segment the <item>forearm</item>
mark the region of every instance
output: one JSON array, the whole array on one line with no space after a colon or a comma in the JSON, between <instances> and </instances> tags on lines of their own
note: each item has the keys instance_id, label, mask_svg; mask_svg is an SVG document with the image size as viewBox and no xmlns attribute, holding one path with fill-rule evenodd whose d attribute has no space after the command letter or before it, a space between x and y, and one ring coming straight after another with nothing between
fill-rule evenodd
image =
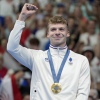
<instances>
[{"instance_id":1,"label":"forearm","mask_svg":"<svg viewBox=\"0 0 100 100\"><path fill-rule=\"evenodd\" d=\"M7 49L10 53L10 51L14 51L17 50L18 52L19 47L18 49L19 45L21 36L23 28L25 27L25 23L26 22L22 21L17 20L12 31L11 31L7 45Z\"/></svg>"}]
</instances>

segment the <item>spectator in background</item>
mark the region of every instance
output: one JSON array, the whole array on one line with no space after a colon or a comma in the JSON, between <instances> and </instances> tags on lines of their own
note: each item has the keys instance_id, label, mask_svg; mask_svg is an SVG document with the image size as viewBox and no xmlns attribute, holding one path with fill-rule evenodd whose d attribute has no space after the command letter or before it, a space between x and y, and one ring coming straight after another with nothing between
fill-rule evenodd
<instances>
[{"instance_id":1,"label":"spectator in background","mask_svg":"<svg viewBox=\"0 0 100 100\"><path fill-rule=\"evenodd\" d=\"M81 54L85 45L83 42L79 42L75 45L77 46L74 46L73 51L77 52L77 53Z\"/></svg>"},{"instance_id":2,"label":"spectator in background","mask_svg":"<svg viewBox=\"0 0 100 100\"><path fill-rule=\"evenodd\" d=\"M15 73L9 73L3 78L2 83L1 95L0 100L22 100L22 96L20 91L19 88L19 81L23 76L24 75L23 71L19 71Z\"/></svg>"},{"instance_id":3,"label":"spectator in background","mask_svg":"<svg viewBox=\"0 0 100 100\"><path fill-rule=\"evenodd\" d=\"M22 100L30 100L30 88L25 88L24 86L23 90L20 91L24 91L22 93L22 98L23 96Z\"/></svg>"},{"instance_id":4,"label":"spectator in background","mask_svg":"<svg viewBox=\"0 0 100 100\"><path fill-rule=\"evenodd\" d=\"M85 20L85 23L87 19L85 19L87 18L83 16L82 11L80 7L81 6L76 6L72 14L70 15L73 15L75 18L76 20L74 21L78 24L83 21L84 22Z\"/></svg>"},{"instance_id":5,"label":"spectator in background","mask_svg":"<svg viewBox=\"0 0 100 100\"><path fill-rule=\"evenodd\" d=\"M78 6L76 6L73 13L71 14L70 15L68 19L69 25L69 30L71 34L70 41L70 48L73 48L71 49L79 53L81 53L81 51L77 49L80 49L81 49L81 45L80 48L76 49L78 48L77 47L82 43L79 43L79 40L81 33L86 32L86 27L87 19L82 15L81 8ZM82 42L84 43L83 40Z\"/></svg>"},{"instance_id":6,"label":"spectator in background","mask_svg":"<svg viewBox=\"0 0 100 100\"><path fill-rule=\"evenodd\" d=\"M14 23L12 17L8 16L6 16L5 19L5 28L6 26L5 33L5 37L8 39L10 32L12 29L14 25Z\"/></svg>"},{"instance_id":7,"label":"spectator in background","mask_svg":"<svg viewBox=\"0 0 100 100\"><path fill-rule=\"evenodd\" d=\"M88 100L94 100L92 96L91 97L90 95Z\"/></svg>"},{"instance_id":8,"label":"spectator in background","mask_svg":"<svg viewBox=\"0 0 100 100\"><path fill-rule=\"evenodd\" d=\"M99 67L100 65L100 42L99 44L100 40L98 43L98 44L95 45L94 50L96 56L94 62L93 60L92 64Z\"/></svg>"},{"instance_id":9,"label":"spectator in background","mask_svg":"<svg viewBox=\"0 0 100 100\"><path fill-rule=\"evenodd\" d=\"M50 16L50 18L53 14L53 10L54 4L51 2L50 2L47 4L46 5L44 9L44 12L43 12L45 16Z\"/></svg>"},{"instance_id":10,"label":"spectator in background","mask_svg":"<svg viewBox=\"0 0 100 100\"><path fill-rule=\"evenodd\" d=\"M25 73L21 84L20 86L20 90L22 95L22 100L30 100L30 86L31 76L29 72L23 72Z\"/></svg>"},{"instance_id":11,"label":"spectator in background","mask_svg":"<svg viewBox=\"0 0 100 100\"><path fill-rule=\"evenodd\" d=\"M94 88L96 88L96 82L95 80L96 76L95 78L96 74L96 71L93 65L92 66L92 62L95 56L94 52L91 46L84 46L82 51L82 55L86 56L88 59L90 65L91 75L91 86L92 90Z\"/></svg>"},{"instance_id":12,"label":"spectator in background","mask_svg":"<svg viewBox=\"0 0 100 100\"><path fill-rule=\"evenodd\" d=\"M92 79L91 84L91 90L92 88L93 89L96 91L97 91L97 95L98 94L95 98L93 95L94 100L98 100L96 99L98 95L99 96L100 96L100 47L98 44L97 46L96 44L95 49L94 51L93 48L90 46L85 46L83 49L82 54L86 56L88 59L90 64L91 74L91 81ZM91 94L92 90L90 92ZM96 90L95 89L98 89Z\"/></svg>"},{"instance_id":13,"label":"spectator in background","mask_svg":"<svg viewBox=\"0 0 100 100\"><path fill-rule=\"evenodd\" d=\"M69 12L72 13L73 13L75 8L77 5L80 6L80 7L82 11L83 16L87 19L89 20L90 18L91 13L92 15L92 7L87 0L78 0L78 2L74 4L71 5L70 8Z\"/></svg>"},{"instance_id":14,"label":"spectator in background","mask_svg":"<svg viewBox=\"0 0 100 100\"><path fill-rule=\"evenodd\" d=\"M92 60L92 64L94 67L94 71L95 77L94 78L97 85L97 88L99 97L100 99L100 44L99 41L97 45L95 45L94 50L96 56L95 57L93 61Z\"/></svg>"},{"instance_id":15,"label":"spectator in background","mask_svg":"<svg viewBox=\"0 0 100 100\"><path fill-rule=\"evenodd\" d=\"M85 45L92 46L94 49L94 47L98 42L98 33L97 35L95 31L96 29L96 21L94 20L89 20L87 24L87 32L81 34L80 37L79 42L84 42Z\"/></svg>"},{"instance_id":16,"label":"spectator in background","mask_svg":"<svg viewBox=\"0 0 100 100\"><path fill-rule=\"evenodd\" d=\"M96 89L90 89L89 99L87 100L99 100L98 97L98 93Z\"/></svg>"},{"instance_id":17,"label":"spectator in background","mask_svg":"<svg viewBox=\"0 0 100 100\"><path fill-rule=\"evenodd\" d=\"M43 20L38 20L37 24L38 22L38 29L35 35L35 37L39 39L40 43L40 49L43 50L44 50L45 46L45 45L48 41L48 38L46 37L47 33L46 27L46 23L45 19L41 19Z\"/></svg>"},{"instance_id":18,"label":"spectator in background","mask_svg":"<svg viewBox=\"0 0 100 100\"><path fill-rule=\"evenodd\" d=\"M79 27L79 29L78 29L81 33L86 32L86 30L87 18L83 16L81 8L78 6L76 6L72 15L73 16L75 20L75 25L76 23Z\"/></svg>"},{"instance_id":19,"label":"spectator in background","mask_svg":"<svg viewBox=\"0 0 100 100\"><path fill-rule=\"evenodd\" d=\"M68 20L68 29L71 34L70 39L69 37L69 41L67 41L69 46L70 43L70 45L73 44L73 47L70 48L72 49L76 46L79 39L80 34L79 25L75 22L75 18L73 17L69 17Z\"/></svg>"},{"instance_id":20,"label":"spectator in background","mask_svg":"<svg viewBox=\"0 0 100 100\"><path fill-rule=\"evenodd\" d=\"M7 69L13 69L15 72L15 70L19 70L22 69L21 65L13 58L12 58L10 54L9 56L9 54L6 50L7 43L7 39L5 38L4 37L1 41L1 50L0 50L2 54L3 52L4 65L4 67L5 65Z\"/></svg>"},{"instance_id":21,"label":"spectator in background","mask_svg":"<svg viewBox=\"0 0 100 100\"><path fill-rule=\"evenodd\" d=\"M67 16L65 10L65 4L60 2L61 3L59 3L55 6L57 6L57 12L56 13L57 15L61 15L65 18L67 18Z\"/></svg>"},{"instance_id":22,"label":"spectator in background","mask_svg":"<svg viewBox=\"0 0 100 100\"><path fill-rule=\"evenodd\" d=\"M14 21L16 17L15 14L15 6L13 2L13 0L1 0L0 3L0 16L7 17L5 16L10 16Z\"/></svg>"},{"instance_id":23,"label":"spectator in background","mask_svg":"<svg viewBox=\"0 0 100 100\"><path fill-rule=\"evenodd\" d=\"M40 42L37 38L33 37L35 38L31 38L29 41L29 48L32 49L39 50L40 48Z\"/></svg>"},{"instance_id":24,"label":"spectator in background","mask_svg":"<svg viewBox=\"0 0 100 100\"><path fill-rule=\"evenodd\" d=\"M87 57L90 64L91 67L91 63L95 55L94 56L94 52L91 46L84 46L82 52L83 55Z\"/></svg>"},{"instance_id":25,"label":"spectator in background","mask_svg":"<svg viewBox=\"0 0 100 100\"><path fill-rule=\"evenodd\" d=\"M2 38L0 42L0 53L4 54L5 50L6 47L5 47L7 43L7 39L6 38Z\"/></svg>"},{"instance_id":26,"label":"spectator in background","mask_svg":"<svg viewBox=\"0 0 100 100\"><path fill-rule=\"evenodd\" d=\"M1 40L2 38L5 38L5 28L4 28L5 27L0 24L0 43L1 43ZM0 22L1 23L1 22Z\"/></svg>"},{"instance_id":27,"label":"spectator in background","mask_svg":"<svg viewBox=\"0 0 100 100\"><path fill-rule=\"evenodd\" d=\"M0 53L0 78L4 78L4 77L7 73L8 70L5 66L4 68L4 63L3 54Z\"/></svg>"},{"instance_id":28,"label":"spectator in background","mask_svg":"<svg viewBox=\"0 0 100 100\"><path fill-rule=\"evenodd\" d=\"M29 27L25 27L22 33L21 39L20 42L21 45L25 46L27 45L25 45L27 40L31 33L31 31Z\"/></svg>"}]
</instances>

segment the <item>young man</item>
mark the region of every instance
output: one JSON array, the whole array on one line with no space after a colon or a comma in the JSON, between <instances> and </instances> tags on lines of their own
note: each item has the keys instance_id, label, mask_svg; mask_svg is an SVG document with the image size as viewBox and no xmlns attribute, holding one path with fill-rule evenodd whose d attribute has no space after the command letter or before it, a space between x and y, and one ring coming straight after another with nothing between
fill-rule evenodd
<instances>
[{"instance_id":1,"label":"young man","mask_svg":"<svg viewBox=\"0 0 100 100\"><path fill-rule=\"evenodd\" d=\"M8 42L7 47L8 52L22 64L27 67L32 71L31 88L30 96L30 100L88 100L89 91L90 89L90 70L88 61L86 57L75 53L73 51L69 50L66 44L66 38L70 36L70 35L67 28L67 22L63 17L59 16L52 17L49 21L48 26L48 32L47 36L50 40L50 45L49 50L45 51L39 50L28 49L24 47L22 47L19 43L22 31L25 26L25 22L24 22L27 17L30 16L36 12L38 8L36 6L29 4L25 4L23 7L18 19L16 22L14 27L10 34Z\"/></svg>"}]
</instances>

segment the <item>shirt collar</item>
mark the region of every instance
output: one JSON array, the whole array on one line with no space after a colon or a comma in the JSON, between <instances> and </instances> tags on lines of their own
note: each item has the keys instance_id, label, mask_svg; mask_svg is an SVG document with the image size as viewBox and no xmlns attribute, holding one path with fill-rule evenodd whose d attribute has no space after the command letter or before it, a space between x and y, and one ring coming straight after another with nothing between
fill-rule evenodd
<instances>
[{"instance_id":1,"label":"shirt collar","mask_svg":"<svg viewBox=\"0 0 100 100\"><path fill-rule=\"evenodd\" d=\"M68 48L67 49L67 45L63 47L55 47L51 45L49 47L51 54L52 55L60 55L64 56Z\"/></svg>"},{"instance_id":2,"label":"shirt collar","mask_svg":"<svg viewBox=\"0 0 100 100\"><path fill-rule=\"evenodd\" d=\"M63 47L57 47L50 45L50 48L55 49L64 50L62 49L67 49L67 45Z\"/></svg>"}]
</instances>

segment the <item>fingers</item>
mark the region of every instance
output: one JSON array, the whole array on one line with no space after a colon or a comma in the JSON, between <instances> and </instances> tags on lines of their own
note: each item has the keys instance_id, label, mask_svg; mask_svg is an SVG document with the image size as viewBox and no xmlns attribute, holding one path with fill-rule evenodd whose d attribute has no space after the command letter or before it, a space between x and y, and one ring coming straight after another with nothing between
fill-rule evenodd
<instances>
[{"instance_id":1,"label":"fingers","mask_svg":"<svg viewBox=\"0 0 100 100\"><path fill-rule=\"evenodd\" d=\"M35 5L29 4L28 3L26 4L25 5L27 12L28 15L34 14L38 9Z\"/></svg>"},{"instance_id":2,"label":"fingers","mask_svg":"<svg viewBox=\"0 0 100 100\"><path fill-rule=\"evenodd\" d=\"M30 11L30 10L34 11L35 9L35 12L38 8L34 5L26 3L25 5L26 9L26 10Z\"/></svg>"},{"instance_id":3,"label":"fingers","mask_svg":"<svg viewBox=\"0 0 100 100\"><path fill-rule=\"evenodd\" d=\"M20 14L19 18L18 19L23 21L27 19L26 18L30 16L36 12L38 8L34 5L26 3L25 3Z\"/></svg>"},{"instance_id":4,"label":"fingers","mask_svg":"<svg viewBox=\"0 0 100 100\"><path fill-rule=\"evenodd\" d=\"M38 8L36 6L32 5L26 5L27 10L37 10Z\"/></svg>"}]
</instances>

